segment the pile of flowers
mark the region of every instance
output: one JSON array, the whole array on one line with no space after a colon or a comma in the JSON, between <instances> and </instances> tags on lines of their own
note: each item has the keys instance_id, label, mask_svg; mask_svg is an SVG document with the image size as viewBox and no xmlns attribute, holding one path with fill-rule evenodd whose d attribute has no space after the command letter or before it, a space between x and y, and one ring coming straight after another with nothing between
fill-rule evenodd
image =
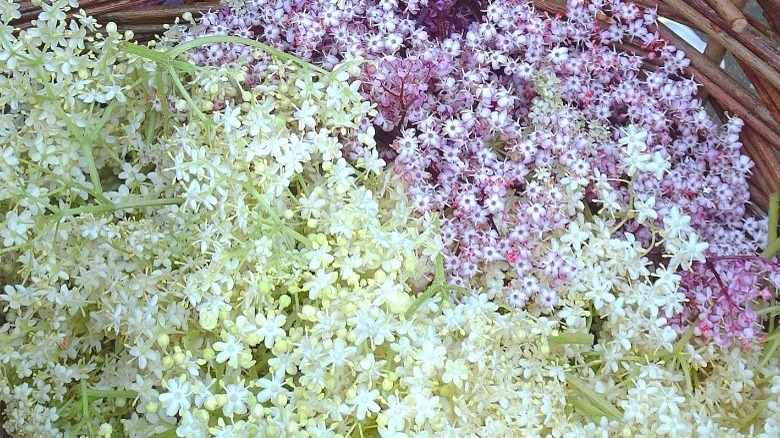
<instances>
[{"instance_id":1,"label":"pile of flowers","mask_svg":"<svg viewBox=\"0 0 780 438\"><path fill-rule=\"evenodd\" d=\"M0 156L0 305L5 321L0 330L0 421L13 436L330 436L671 435L780 435L780 328L777 201L766 219L750 213L747 179L752 164L740 151L738 118L718 127L695 97L696 82L683 76L686 56L657 36L654 12L623 1L570 1L566 18L541 14L528 1L424 0L289 0L233 2L196 20L189 15L147 47L80 12L67 19L75 0L46 2L34 28L16 32L8 23L19 16L17 3L0 0ZM636 43L664 63L657 69L614 47L619 42Z\"/></svg>"}]
</instances>

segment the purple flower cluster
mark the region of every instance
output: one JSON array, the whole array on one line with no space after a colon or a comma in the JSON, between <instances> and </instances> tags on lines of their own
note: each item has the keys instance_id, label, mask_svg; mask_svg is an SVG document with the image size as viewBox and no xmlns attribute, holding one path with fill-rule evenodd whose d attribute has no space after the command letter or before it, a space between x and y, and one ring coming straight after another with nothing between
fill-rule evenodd
<instances>
[{"instance_id":1,"label":"purple flower cluster","mask_svg":"<svg viewBox=\"0 0 780 438\"><path fill-rule=\"evenodd\" d=\"M683 273L681 287L689 301L683 312L675 317L675 323L685 326L688 321L697 321L693 334L713 340L719 344L727 346L733 341L741 342L744 348L750 349L756 340L763 341L764 333L757 313L753 306L758 301L770 302L774 297L774 293L780 286L780 263L775 259L771 261L755 256L712 256L706 262L694 265L693 269Z\"/></svg>"},{"instance_id":2,"label":"purple flower cluster","mask_svg":"<svg viewBox=\"0 0 780 438\"><path fill-rule=\"evenodd\" d=\"M343 60L363 59L363 95L377 105L378 115L373 119L386 156L394 157L392 167L409 183L408 192L418 212L437 211L445 217L441 229L446 248L445 268L451 282L468 284L490 265L500 263L505 274L505 301L522 307L532 300L548 311L559 303L564 286L576 278L574 263L547 243L578 214L604 206L592 189L595 172L614 182L618 202L626 209L630 198L643 203L655 197L656 226L661 227L668 211L675 206L691 217L692 228L710 245L710 255L754 254L761 243L757 222L744 214L749 198L747 179L752 162L739 152L741 121L732 118L722 129L711 120L696 95L697 83L681 74L689 62L682 52L660 38L655 26L656 12L619 0L569 1L567 17L554 17L536 11L530 1L424 0L273 0L269 2L250 1L204 15L191 37L220 34L248 36L329 69ZM731 308L727 298L733 293L742 302L768 296L756 286L761 276L755 267L719 266L727 278L740 277L738 290L711 286L715 271L706 263L685 274L683 287L691 301L677 322L681 329L702 318L725 330L711 337L724 346L730 337L747 340L756 323L746 306ZM647 152L671 164L668 174L638 171L630 184L626 183L625 156L619 145L630 125L646 133ZM268 58L252 59L248 48L218 43L193 53L193 62L218 65L239 60L249 61L248 85L259 82L268 65ZM633 233L647 247L653 239L649 226L629 219L621 231ZM618 50L616 43L633 44L644 51L643 57ZM564 187L582 184L580 199ZM561 91L555 95L544 95L554 85ZM596 20L601 15L612 18L608 22ZM660 68L647 61L658 59Z\"/></svg>"}]
</instances>

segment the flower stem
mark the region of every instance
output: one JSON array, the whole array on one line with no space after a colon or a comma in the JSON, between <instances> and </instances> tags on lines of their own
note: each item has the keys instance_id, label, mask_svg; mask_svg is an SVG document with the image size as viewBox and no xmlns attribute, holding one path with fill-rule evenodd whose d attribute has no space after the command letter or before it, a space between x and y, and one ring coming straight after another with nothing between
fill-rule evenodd
<instances>
[{"instance_id":1,"label":"flower stem","mask_svg":"<svg viewBox=\"0 0 780 438\"><path fill-rule=\"evenodd\" d=\"M218 35L197 38L178 45L167 51L168 59L174 59L179 55L198 46L216 43L231 43L242 44L261 49L265 52L281 60L290 61L325 75L330 75L330 73L324 69L295 56L286 53L258 41L242 37Z\"/></svg>"},{"instance_id":2,"label":"flower stem","mask_svg":"<svg viewBox=\"0 0 780 438\"><path fill-rule=\"evenodd\" d=\"M126 202L115 204L108 204L94 205L75 208L63 211L57 214L60 218L65 216L94 213L102 213L128 209L145 208L157 206L172 205L179 205L183 203L183 199L175 198L164 198L160 199L145 199L137 201Z\"/></svg>"},{"instance_id":3,"label":"flower stem","mask_svg":"<svg viewBox=\"0 0 780 438\"><path fill-rule=\"evenodd\" d=\"M594 339L594 335L587 333L564 333L558 335L549 337L548 340L550 343L557 344L574 344L589 345L593 345Z\"/></svg>"},{"instance_id":4,"label":"flower stem","mask_svg":"<svg viewBox=\"0 0 780 438\"><path fill-rule=\"evenodd\" d=\"M601 394L596 393L592 390L580 379L571 373L566 373L566 381L574 392L586 400L590 403L590 408L599 412L612 421L618 421L623 417L623 413L616 407L612 404Z\"/></svg>"}]
</instances>

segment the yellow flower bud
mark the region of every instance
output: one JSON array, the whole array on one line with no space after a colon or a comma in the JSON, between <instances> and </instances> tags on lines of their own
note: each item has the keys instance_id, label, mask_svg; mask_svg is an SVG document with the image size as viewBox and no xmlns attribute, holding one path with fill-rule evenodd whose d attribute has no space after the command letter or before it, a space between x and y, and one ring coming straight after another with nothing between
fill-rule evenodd
<instances>
[{"instance_id":1,"label":"yellow flower bud","mask_svg":"<svg viewBox=\"0 0 780 438\"><path fill-rule=\"evenodd\" d=\"M416 257L409 257L404 260L403 265L404 270L408 273L414 273L418 265L418 261Z\"/></svg>"},{"instance_id":2,"label":"yellow flower bud","mask_svg":"<svg viewBox=\"0 0 780 438\"><path fill-rule=\"evenodd\" d=\"M382 383L382 387L384 391L389 391L394 387L393 382L388 379L384 379Z\"/></svg>"},{"instance_id":3,"label":"yellow flower bud","mask_svg":"<svg viewBox=\"0 0 780 438\"><path fill-rule=\"evenodd\" d=\"M175 104L175 108L180 112L185 112L188 108L188 104L186 100L182 99L178 99Z\"/></svg>"},{"instance_id":4,"label":"yellow flower bud","mask_svg":"<svg viewBox=\"0 0 780 438\"><path fill-rule=\"evenodd\" d=\"M147 412L152 413L156 413L159 408L159 404L157 402L151 401L147 403L145 407Z\"/></svg>"},{"instance_id":5,"label":"yellow flower bud","mask_svg":"<svg viewBox=\"0 0 780 438\"><path fill-rule=\"evenodd\" d=\"M203 405L204 408L209 411L213 411L218 408L218 403L216 398L212 395L207 397Z\"/></svg>"},{"instance_id":6,"label":"yellow flower bud","mask_svg":"<svg viewBox=\"0 0 780 438\"><path fill-rule=\"evenodd\" d=\"M203 409L197 409L195 410L194 411L194 416L204 423L208 423L210 418L209 412Z\"/></svg>"},{"instance_id":7,"label":"yellow flower bud","mask_svg":"<svg viewBox=\"0 0 780 438\"><path fill-rule=\"evenodd\" d=\"M113 429L111 424L107 423L104 423L99 426L98 432L99 436L104 437L110 437L112 433Z\"/></svg>"},{"instance_id":8,"label":"yellow flower bud","mask_svg":"<svg viewBox=\"0 0 780 438\"><path fill-rule=\"evenodd\" d=\"M547 356L550 352L550 348L548 343L546 339L545 339L540 347L540 351L543 355Z\"/></svg>"},{"instance_id":9,"label":"yellow flower bud","mask_svg":"<svg viewBox=\"0 0 780 438\"><path fill-rule=\"evenodd\" d=\"M257 404L252 408L251 412L251 416L256 420L259 421L263 419L264 417L264 408L261 404Z\"/></svg>"},{"instance_id":10,"label":"yellow flower bud","mask_svg":"<svg viewBox=\"0 0 780 438\"><path fill-rule=\"evenodd\" d=\"M174 363L174 359L171 356L167 356L162 359L162 366L164 370L167 370L173 367Z\"/></svg>"},{"instance_id":11,"label":"yellow flower bud","mask_svg":"<svg viewBox=\"0 0 780 438\"><path fill-rule=\"evenodd\" d=\"M270 438L274 438L279 436L280 434L280 430L274 425L273 424L269 424L265 431L267 436Z\"/></svg>"},{"instance_id":12,"label":"yellow flower bud","mask_svg":"<svg viewBox=\"0 0 780 438\"><path fill-rule=\"evenodd\" d=\"M239 367L244 369L248 369L252 367L257 362L253 358L251 352L247 351L243 351L245 352L240 353L238 358L239 362Z\"/></svg>"},{"instance_id":13,"label":"yellow flower bud","mask_svg":"<svg viewBox=\"0 0 780 438\"><path fill-rule=\"evenodd\" d=\"M205 310L199 312L199 323L204 330L210 331L215 329L218 323L218 314L210 311Z\"/></svg>"},{"instance_id":14,"label":"yellow flower bud","mask_svg":"<svg viewBox=\"0 0 780 438\"><path fill-rule=\"evenodd\" d=\"M281 296L280 296L278 301L279 303L279 307L280 309L284 309L288 307L291 303L292 301L289 295L283 295Z\"/></svg>"},{"instance_id":15,"label":"yellow flower bud","mask_svg":"<svg viewBox=\"0 0 780 438\"><path fill-rule=\"evenodd\" d=\"M304 305L302 309L300 314L302 318L307 320L308 321L312 322L316 322L316 310L313 306L306 304L308 305Z\"/></svg>"}]
</instances>

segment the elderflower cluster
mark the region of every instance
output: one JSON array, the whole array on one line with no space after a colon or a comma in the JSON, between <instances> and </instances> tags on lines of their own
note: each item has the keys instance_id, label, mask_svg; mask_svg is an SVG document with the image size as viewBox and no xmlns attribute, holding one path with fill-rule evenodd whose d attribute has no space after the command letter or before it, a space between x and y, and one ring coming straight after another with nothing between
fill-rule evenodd
<instances>
[{"instance_id":1,"label":"elderflower cluster","mask_svg":"<svg viewBox=\"0 0 780 438\"><path fill-rule=\"evenodd\" d=\"M585 206L610 217L636 206L641 216L653 218L652 227L630 218L621 225L645 245L649 245L671 211L690 218L691 233L664 238L653 254L684 270L703 264L707 255L754 254L761 238L754 233L755 222L745 209L749 196L747 178L752 162L738 150L741 121L732 118L721 128L711 121L696 94L696 82L681 75L689 62L679 49L661 40L656 26L657 12L622 0L568 1L566 17L544 15L529 1L440 1L436 2L277 0L267 3L226 1L227 8L204 15L196 27L181 31L184 39L221 34L245 35L328 68L343 60L365 60L357 76L363 83L359 90L378 110L370 120L378 129L378 151L408 183L407 191L418 214L437 212L444 217L445 267L451 282L462 285L496 284L503 271L505 287L495 297L518 306L536 302L551 309L561 297L555 285L513 296L512 281L529 281L528 270L541 277L549 240L571 221ZM197 64L218 65L247 57L247 48L241 45L215 44L191 54ZM639 45L664 63L659 69L647 68L640 56L615 49L614 42ZM250 60L246 82L250 84L269 67L268 58ZM730 312L723 323L732 323L742 312ZM574 275L565 267L559 282ZM527 247L534 248L531 258L522 253ZM349 141L347 151L362 149ZM707 284L694 286L704 293ZM547 182L534 178L546 174Z\"/></svg>"},{"instance_id":2,"label":"elderflower cluster","mask_svg":"<svg viewBox=\"0 0 780 438\"><path fill-rule=\"evenodd\" d=\"M717 216L709 200L744 199L742 183L728 194L723 181L740 182L749 165L733 146L738 120L718 132L705 119L685 133L658 117L672 108L681 120L698 115L699 105L685 104L691 84L673 79L685 62L640 21L655 18L624 1L569 2L570 20L538 16L528 2L489 2L485 12L464 2L371 0L246 2L206 15L194 28L178 25L147 47L79 12L68 20L74 0L45 2L36 27L16 33L8 24L19 16L17 3L0 0L0 86L11 91L0 96L0 287L0 403L5 430L16 436L265 436L269 437L404 436L776 436L780 426L780 329L774 316L760 335L758 303L775 298L776 262L742 264L707 253L715 236L747 246L740 211ZM637 58L615 54L599 45L625 36L640 38L664 55L669 70L639 81ZM718 194L667 193L697 175ZM696 280L718 280L715 261L734 285L703 288ZM615 22L594 34L596 11L609 11ZM688 149L715 151L688 167ZM616 127L610 113L627 107L628 122ZM722 181L695 172L717 164ZM227 30L267 41L218 37ZM747 302L726 304L716 299L731 296ZM643 101L641 89L656 93Z\"/></svg>"},{"instance_id":3,"label":"elderflower cluster","mask_svg":"<svg viewBox=\"0 0 780 438\"><path fill-rule=\"evenodd\" d=\"M431 233L414 221L378 172L385 165L370 145L370 132L357 132L369 109L340 72L317 76L300 64L277 62L266 80L248 91L232 85L243 73L239 66L199 69L180 63L159 64L154 52L126 44L111 24L106 35L84 36L95 25L86 16L66 21L67 1L46 5L36 27L14 36L6 26L2 39L13 47L14 65L5 64L2 79L15 93L3 94L3 163L2 234L4 262L2 300L6 320L0 350L6 430L18 436L55 436L62 432L112 429L136 437L177 429L181 435L213 433L220 427L253 427L271 431L286 413L273 406L282 397L272 384L278 377L276 362L292 349L302 327L296 314L306 302L325 309L363 289L387 282L400 285L381 294L390 312L401 313L411 304L409 284L420 278L425 265L417 259L436 255L419 250ZM353 164L342 155L340 135L366 138L364 152ZM3 22L15 18L13 3L4 2ZM387 190L379 200L368 187ZM62 37L41 36L57 28ZM98 418L113 419L104 428ZM92 406L84 417L82 403Z\"/></svg>"}]
</instances>

